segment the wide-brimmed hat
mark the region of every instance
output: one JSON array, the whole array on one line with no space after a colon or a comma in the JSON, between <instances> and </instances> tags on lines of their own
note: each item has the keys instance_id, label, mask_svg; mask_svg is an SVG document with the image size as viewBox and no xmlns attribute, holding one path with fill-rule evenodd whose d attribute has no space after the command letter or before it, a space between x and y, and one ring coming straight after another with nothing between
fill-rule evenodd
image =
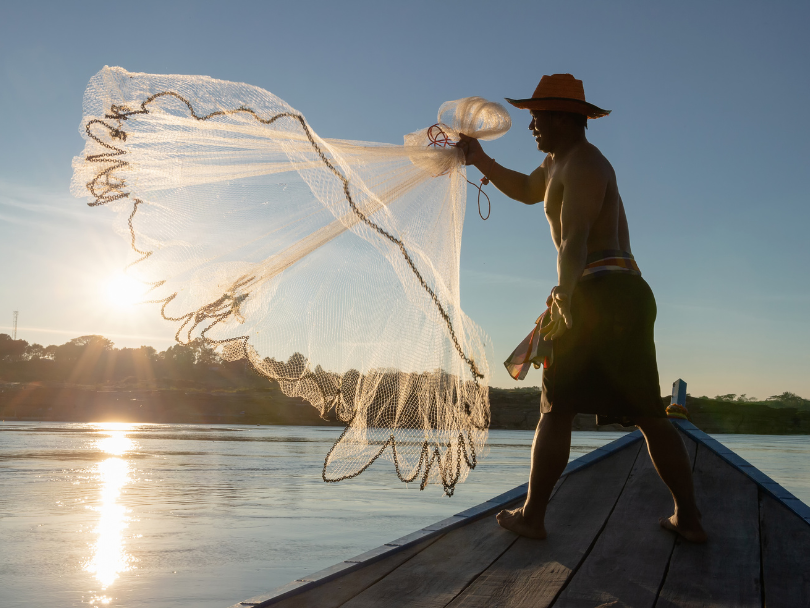
<instances>
[{"instance_id":1,"label":"wide-brimmed hat","mask_svg":"<svg viewBox=\"0 0 810 608\"><path fill-rule=\"evenodd\" d=\"M569 112L585 115L589 118L594 119L608 115L610 111L598 107L586 101L582 81L574 78L572 74L556 74L552 75L544 75L531 98L517 100L505 98L512 105L521 109Z\"/></svg>"}]
</instances>

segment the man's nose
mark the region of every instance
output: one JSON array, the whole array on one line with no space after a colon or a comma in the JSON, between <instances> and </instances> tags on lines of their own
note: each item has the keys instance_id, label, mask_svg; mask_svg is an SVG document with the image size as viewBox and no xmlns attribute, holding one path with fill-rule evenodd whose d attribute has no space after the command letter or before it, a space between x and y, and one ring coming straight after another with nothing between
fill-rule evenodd
<instances>
[{"instance_id":1,"label":"man's nose","mask_svg":"<svg viewBox=\"0 0 810 608\"><path fill-rule=\"evenodd\" d=\"M535 121L533 117L528 127L530 131L534 131Z\"/></svg>"}]
</instances>

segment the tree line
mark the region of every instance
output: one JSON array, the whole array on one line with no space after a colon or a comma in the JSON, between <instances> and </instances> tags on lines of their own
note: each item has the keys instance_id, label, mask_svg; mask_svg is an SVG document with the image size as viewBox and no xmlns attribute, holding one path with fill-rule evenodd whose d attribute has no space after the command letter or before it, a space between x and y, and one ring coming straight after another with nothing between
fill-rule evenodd
<instances>
[{"instance_id":1,"label":"tree line","mask_svg":"<svg viewBox=\"0 0 810 608\"><path fill-rule=\"evenodd\" d=\"M248 386L266 384L266 380L253 373L245 361L226 362L221 359L215 349L198 338L187 344L175 344L160 352L150 345L137 348L116 348L112 341L102 335L87 335L74 338L63 344L44 346L18 339L14 340L7 334L0 334L0 380L7 382L59 382L84 385L103 384L132 384L158 386L188 385L197 383L239 385Z\"/></svg>"},{"instance_id":2,"label":"tree line","mask_svg":"<svg viewBox=\"0 0 810 608\"><path fill-rule=\"evenodd\" d=\"M0 382L61 382L84 385L100 384L187 387L195 385L242 387L267 387L267 379L255 373L245 360L223 361L213 347L198 337L187 344L175 344L160 352L150 346L116 348L112 341L101 335L87 335L74 338L63 344L46 346L21 340L13 340L9 334L0 334ZM784 392L761 400L746 395L729 394L698 398L702 400L737 404L758 403L776 407L791 407L810 410L810 401L792 392ZM297 376L304 372L307 362L303 355L295 353L287 363L276 363L288 369L289 375ZM517 387L513 389L495 389L511 393L539 393L538 387ZM320 378L328 373L317 368L312 376ZM352 369L354 375L360 374Z\"/></svg>"}]
</instances>

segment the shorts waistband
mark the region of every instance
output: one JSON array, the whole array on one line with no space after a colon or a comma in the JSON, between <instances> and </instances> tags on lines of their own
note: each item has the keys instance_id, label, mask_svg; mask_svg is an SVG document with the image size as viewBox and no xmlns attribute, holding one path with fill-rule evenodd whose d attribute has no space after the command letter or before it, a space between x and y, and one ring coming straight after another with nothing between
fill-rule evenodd
<instances>
[{"instance_id":1,"label":"shorts waistband","mask_svg":"<svg viewBox=\"0 0 810 608\"><path fill-rule=\"evenodd\" d=\"M601 250L589 254L586 260L586 265L581 278L591 277L609 273L620 273L641 276L641 272L631 253L618 250Z\"/></svg>"}]
</instances>

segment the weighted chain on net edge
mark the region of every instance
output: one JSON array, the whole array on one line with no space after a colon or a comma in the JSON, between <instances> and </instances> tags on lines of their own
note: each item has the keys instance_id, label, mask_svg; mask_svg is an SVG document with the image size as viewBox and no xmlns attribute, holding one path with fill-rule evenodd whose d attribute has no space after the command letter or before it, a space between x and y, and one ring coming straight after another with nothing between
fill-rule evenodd
<instances>
[{"instance_id":1,"label":"weighted chain on net edge","mask_svg":"<svg viewBox=\"0 0 810 608\"><path fill-rule=\"evenodd\" d=\"M482 220L486 220L490 217L491 211L491 202L486 192L482 189L484 185L487 185L491 182L485 174L480 180L481 184L477 184L465 178L467 182L478 189L478 194L477 201L479 216ZM427 136L430 142L427 147L443 148L457 146L458 142L453 143L442 129L438 122L427 129ZM485 196L488 206L488 212L485 218L481 211L481 207L480 198L482 194ZM495 161L491 158L490 171Z\"/></svg>"}]
</instances>

